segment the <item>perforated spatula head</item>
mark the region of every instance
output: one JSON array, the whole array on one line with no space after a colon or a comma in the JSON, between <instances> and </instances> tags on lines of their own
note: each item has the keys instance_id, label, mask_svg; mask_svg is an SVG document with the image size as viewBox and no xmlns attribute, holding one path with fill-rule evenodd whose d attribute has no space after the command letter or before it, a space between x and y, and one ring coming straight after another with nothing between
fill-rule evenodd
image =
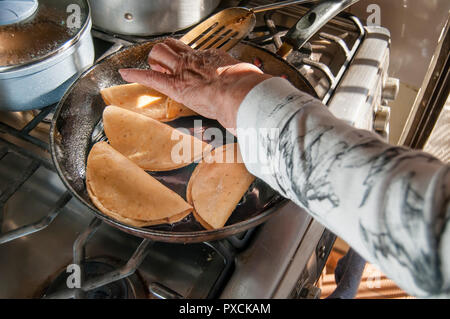
<instances>
[{"instance_id":1,"label":"perforated spatula head","mask_svg":"<svg viewBox=\"0 0 450 319\"><path fill-rule=\"evenodd\" d=\"M250 9L241 7L234 7L223 10L204 21L191 30L185 35L180 40L194 49L201 50L216 48L227 51L233 47L253 30L256 22L256 18L255 13L278 9L292 5L317 1L318 0L287 0L268 4L256 7Z\"/></svg>"},{"instance_id":2,"label":"perforated spatula head","mask_svg":"<svg viewBox=\"0 0 450 319\"><path fill-rule=\"evenodd\" d=\"M212 16L195 27L182 37L180 40L194 49L201 50L216 48L227 51L248 35L253 28L256 22L256 18L252 10L239 7L234 7L223 10Z\"/></svg>"}]
</instances>

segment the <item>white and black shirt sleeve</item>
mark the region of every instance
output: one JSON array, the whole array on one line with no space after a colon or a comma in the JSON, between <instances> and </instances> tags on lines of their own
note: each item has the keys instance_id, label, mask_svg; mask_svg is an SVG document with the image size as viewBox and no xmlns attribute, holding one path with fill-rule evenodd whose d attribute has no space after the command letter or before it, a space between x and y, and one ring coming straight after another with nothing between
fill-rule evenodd
<instances>
[{"instance_id":1,"label":"white and black shirt sleeve","mask_svg":"<svg viewBox=\"0 0 450 319\"><path fill-rule=\"evenodd\" d=\"M239 109L237 123L237 135L244 161L249 171L266 182L281 194L302 207L318 221L347 242L364 258L378 267L408 293L420 297L450 297L450 167L426 153L387 144L372 132L357 129L334 117L320 101L298 90L282 78L271 78L259 84L246 96ZM248 152L249 131L256 132L257 141L251 142L258 147L258 157L255 161L254 152Z\"/></svg>"}]
</instances>

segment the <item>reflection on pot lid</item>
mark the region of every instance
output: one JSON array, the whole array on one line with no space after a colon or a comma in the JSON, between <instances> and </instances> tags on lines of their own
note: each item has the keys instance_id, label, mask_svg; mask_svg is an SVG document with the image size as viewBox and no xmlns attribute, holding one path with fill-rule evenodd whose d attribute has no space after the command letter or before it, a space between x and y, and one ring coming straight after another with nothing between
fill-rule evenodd
<instances>
[{"instance_id":1,"label":"reflection on pot lid","mask_svg":"<svg viewBox=\"0 0 450 319\"><path fill-rule=\"evenodd\" d=\"M90 14L88 5L86 0L0 0L0 72L14 70L43 60L71 46L78 38L88 23Z\"/></svg>"}]
</instances>

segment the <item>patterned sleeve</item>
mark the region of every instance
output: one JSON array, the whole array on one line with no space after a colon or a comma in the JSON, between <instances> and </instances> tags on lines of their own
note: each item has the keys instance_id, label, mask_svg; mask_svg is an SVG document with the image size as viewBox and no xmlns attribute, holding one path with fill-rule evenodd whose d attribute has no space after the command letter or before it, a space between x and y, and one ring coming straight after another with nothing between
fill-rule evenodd
<instances>
[{"instance_id":1,"label":"patterned sleeve","mask_svg":"<svg viewBox=\"0 0 450 319\"><path fill-rule=\"evenodd\" d=\"M357 129L334 117L321 102L296 89L286 79L272 78L261 83L247 95L239 109L237 123L237 135L244 161L249 171L266 182L281 194L303 208L327 228L343 239L368 261L374 264L408 293L420 297L450 297L450 167L426 153L390 145L384 142L375 133Z\"/></svg>"}]
</instances>

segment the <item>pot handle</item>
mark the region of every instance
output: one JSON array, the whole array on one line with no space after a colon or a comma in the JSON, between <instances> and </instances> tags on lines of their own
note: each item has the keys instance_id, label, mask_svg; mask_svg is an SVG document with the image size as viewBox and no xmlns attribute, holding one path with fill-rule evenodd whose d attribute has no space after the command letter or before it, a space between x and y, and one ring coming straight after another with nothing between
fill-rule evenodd
<instances>
[{"instance_id":1,"label":"pot handle","mask_svg":"<svg viewBox=\"0 0 450 319\"><path fill-rule=\"evenodd\" d=\"M315 34L327 23L338 14L360 0L325 0L313 6L287 33L283 44L276 53L285 59L293 49L299 49L309 41L311 37Z\"/></svg>"}]
</instances>

